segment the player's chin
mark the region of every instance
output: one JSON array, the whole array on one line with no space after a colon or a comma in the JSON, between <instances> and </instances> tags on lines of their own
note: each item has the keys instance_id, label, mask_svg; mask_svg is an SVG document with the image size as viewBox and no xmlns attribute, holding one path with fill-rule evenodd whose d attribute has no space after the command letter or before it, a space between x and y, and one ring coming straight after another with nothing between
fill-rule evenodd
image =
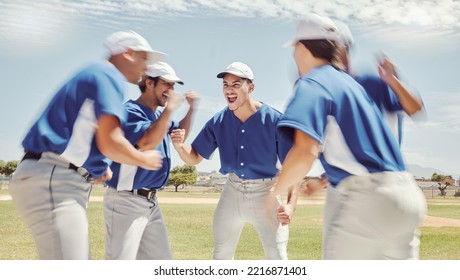
<instances>
[{"instance_id":1,"label":"player's chin","mask_svg":"<svg viewBox=\"0 0 460 280\"><path fill-rule=\"evenodd\" d=\"M228 108L232 111L234 111L238 109L238 105L234 102L230 103L231 102L226 103L228 104Z\"/></svg>"}]
</instances>

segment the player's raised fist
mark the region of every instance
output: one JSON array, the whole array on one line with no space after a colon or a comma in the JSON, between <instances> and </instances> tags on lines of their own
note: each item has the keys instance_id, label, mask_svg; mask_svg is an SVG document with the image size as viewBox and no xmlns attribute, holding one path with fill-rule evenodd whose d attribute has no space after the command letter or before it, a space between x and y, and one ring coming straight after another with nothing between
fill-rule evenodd
<instances>
[{"instance_id":1,"label":"player's raised fist","mask_svg":"<svg viewBox=\"0 0 460 280\"><path fill-rule=\"evenodd\" d=\"M142 152L144 156L144 163L139 167L150 170L157 170L161 167L163 162L162 157L159 151L155 150L148 150Z\"/></svg>"}]
</instances>

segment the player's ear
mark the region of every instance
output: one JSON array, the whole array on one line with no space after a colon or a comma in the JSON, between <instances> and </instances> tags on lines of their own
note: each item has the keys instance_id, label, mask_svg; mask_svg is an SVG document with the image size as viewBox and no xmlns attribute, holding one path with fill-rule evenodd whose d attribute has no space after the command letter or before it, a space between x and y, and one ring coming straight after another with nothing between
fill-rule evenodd
<instances>
[{"instance_id":1,"label":"player's ear","mask_svg":"<svg viewBox=\"0 0 460 280\"><path fill-rule=\"evenodd\" d=\"M254 91L255 85L252 81L249 85L249 91L250 93Z\"/></svg>"},{"instance_id":2,"label":"player's ear","mask_svg":"<svg viewBox=\"0 0 460 280\"><path fill-rule=\"evenodd\" d=\"M126 59L130 61L133 61L134 59L133 54L134 56L134 51L131 49L126 50L123 54L122 52L122 56Z\"/></svg>"}]
</instances>

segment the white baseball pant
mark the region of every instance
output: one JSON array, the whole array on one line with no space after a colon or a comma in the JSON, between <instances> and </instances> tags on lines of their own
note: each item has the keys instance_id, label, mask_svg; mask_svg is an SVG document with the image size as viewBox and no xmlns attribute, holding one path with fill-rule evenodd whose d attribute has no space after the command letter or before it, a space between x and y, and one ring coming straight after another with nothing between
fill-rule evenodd
<instances>
[{"instance_id":1,"label":"white baseball pant","mask_svg":"<svg viewBox=\"0 0 460 280\"><path fill-rule=\"evenodd\" d=\"M276 260L287 259L287 246L289 235L288 225L283 226L278 222L275 209L279 206L280 202L279 196L273 207L273 211L268 215L265 204L271 188L275 182L274 179L242 180L234 174L229 174L228 179L224 187L214 214L213 225L213 234L215 243L214 252L214 259L219 260L226 260L233 259L236 248L243 228L246 222L253 225L262 243L264 250L266 259Z\"/></svg>"},{"instance_id":2,"label":"white baseball pant","mask_svg":"<svg viewBox=\"0 0 460 280\"><path fill-rule=\"evenodd\" d=\"M351 176L345 179L334 188L328 188L324 213L323 242L323 259L344 259L367 260L393 259L397 260L406 259L418 259L419 251L419 227L426 212L426 204L425 197L416 183L412 175L406 172L382 172L359 176Z\"/></svg>"},{"instance_id":3,"label":"white baseball pant","mask_svg":"<svg viewBox=\"0 0 460 280\"><path fill-rule=\"evenodd\" d=\"M90 258L88 227L86 212L91 186L80 174L68 168L69 163L53 153L44 153L39 160L27 159L20 163L11 180L9 186L15 208L30 230L36 245L40 259L57 260L86 260Z\"/></svg>"}]
</instances>

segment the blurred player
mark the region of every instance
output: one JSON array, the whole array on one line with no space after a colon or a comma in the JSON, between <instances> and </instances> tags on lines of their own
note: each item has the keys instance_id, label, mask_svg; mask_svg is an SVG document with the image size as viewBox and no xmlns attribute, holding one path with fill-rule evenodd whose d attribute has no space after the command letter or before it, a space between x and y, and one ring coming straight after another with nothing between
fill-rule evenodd
<instances>
[{"instance_id":1,"label":"blurred player","mask_svg":"<svg viewBox=\"0 0 460 280\"><path fill-rule=\"evenodd\" d=\"M109 53L108 60L92 63L85 67L63 85L55 95L42 114L32 127L22 142L25 154L10 182L10 188L15 207L29 228L35 241L40 259L90 259L88 228L86 212L92 182L102 182L111 178L112 173L109 168L110 160L132 165L137 165L149 170L160 169L162 162L159 151L148 151L142 152L135 149L123 135L121 128L126 119L126 113L123 108L123 100L126 82L137 83L145 71L148 63L154 63L165 54L154 51L143 37L132 31L121 31L110 35L106 40L105 45Z\"/></svg>"},{"instance_id":2,"label":"blurred player","mask_svg":"<svg viewBox=\"0 0 460 280\"><path fill-rule=\"evenodd\" d=\"M180 94L174 91L175 84L183 84L182 80L177 76L173 68L165 62L158 62L148 66L146 74L138 84L142 95L136 100L131 100L124 104L129 116L123 130L128 140L141 150L156 150L160 152L163 158L163 166L158 170L154 171L135 166L116 163L112 163L113 178L107 182L108 188L104 197L104 212L106 228L106 259L115 259L131 260L140 259L172 259L166 228L156 195L157 190L161 189L168 181L171 165L170 134L174 131L182 138L186 138L185 131L190 131L191 123L196 108L197 92L187 92L186 96L189 106L188 112L180 123L171 121L172 113L182 104L183 98ZM158 107L164 108L161 112Z\"/></svg>"},{"instance_id":3,"label":"blurred player","mask_svg":"<svg viewBox=\"0 0 460 280\"><path fill-rule=\"evenodd\" d=\"M294 88L294 94L277 126L279 133L284 137L293 137L294 144L283 163L283 171L279 177L274 191L276 195L299 181L310 169L315 159L319 157L326 172L329 181L339 195L335 203L326 205L330 218L323 234L323 259L417 259L419 246L418 228L426 211L425 200L412 175L406 171L398 143L375 104L371 101L363 89L352 77L335 67L337 46L340 40L336 25L329 19L312 14L299 22L294 43L294 57L300 77ZM312 187L311 193L319 190Z\"/></svg>"}]
</instances>

